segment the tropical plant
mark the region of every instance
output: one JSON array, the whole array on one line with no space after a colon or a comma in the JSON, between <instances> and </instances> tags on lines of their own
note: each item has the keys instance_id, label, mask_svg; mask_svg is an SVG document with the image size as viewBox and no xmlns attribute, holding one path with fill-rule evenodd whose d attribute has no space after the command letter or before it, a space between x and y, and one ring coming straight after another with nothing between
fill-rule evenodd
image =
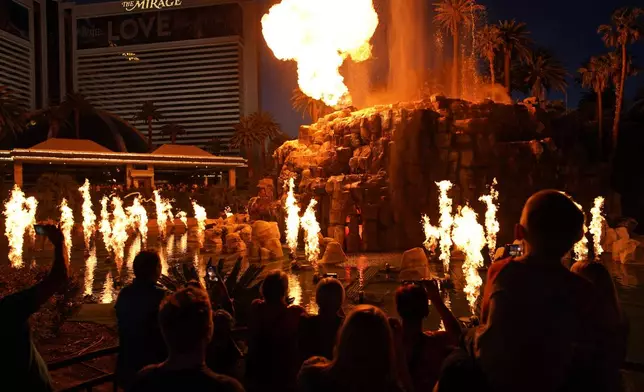
<instances>
[{"instance_id":1,"label":"tropical plant","mask_svg":"<svg viewBox=\"0 0 644 392\"><path fill-rule=\"evenodd\" d=\"M522 22L516 22L516 20L505 21L499 21L499 29L501 44L504 56L504 68L505 86L509 94L511 94L511 60L516 55L520 61L524 62L528 60L530 56L530 46L532 41L529 37L529 31L527 31L526 24Z\"/></svg>"},{"instance_id":2,"label":"tropical plant","mask_svg":"<svg viewBox=\"0 0 644 392\"><path fill-rule=\"evenodd\" d=\"M54 172L48 172L43 174L37 179L34 189L34 194L38 195L38 199L37 220L41 221L53 219L57 221L60 216L60 210L59 206L63 199L66 199L70 207L78 215L80 211L80 195L78 191L79 185L73 178L68 175Z\"/></svg>"},{"instance_id":3,"label":"tropical plant","mask_svg":"<svg viewBox=\"0 0 644 392\"><path fill-rule=\"evenodd\" d=\"M60 105L58 106L51 106L28 114L28 118L37 123L45 120L49 125L47 137L49 139L58 137L62 128L71 126L68 118L70 114L66 107Z\"/></svg>"},{"instance_id":4,"label":"tropical plant","mask_svg":"<svg viewBox=\"0 0 644 392\"><path fill-rule=\"evenodd\" d=\"M152 139L153 135L152 128L152 122L161 120L163 116L160 112L158 107L151 101L145 101L141 106L137 112L133 115L132 121L136 123L138 121L143 121L147 123L148 131L148 146L150 150L152 150L153 144Z\"/></svg>"},{"instance_id":5,"label":"tropical plant","mask_svg":"<svg viewBox=\"0 0 644 392\"><path fill-rule=\"evenodd\" d=\"M624 90L626 78L628 70L628 58L627 47L641 38L641 30L640 19L644 13L644 9L638 8L630 8L627 7L618 9L614 12L611 18L611 24L601 25L598 29L598 33L602 35L602 38L606 46L619 49L621 61L619 81L616 85L616 92L617 96L612 133L612 139L613 147L616 147L619 134L619 126L624 96Z\"/></svg>"},{"instance_id":6,"label":"tropical plant","mask_svg":"<svg viewBox=\"0 0 644 392\"><path fill-rule=\"evenodd\" d=\"M164 135L169 135L171 138L171 144L176 144L176 138L177 136L186 134L187 132L185 128L177 123L171 122L161 127L161 133Z\"/></svg>"},{"instance_id":7,"label":"tropical plant","mask_svg":"<svg viewBox=\"0 0 644 392\"><path fill-rule=\"evenodd\" d=\"M6 86L0 85L0 139L8 135L12 135L15 136L24 130L25 124L25 111L19 101L14 96L14 92Z\"/></svg>"},{"instance_id":8,"label":"tropical plant","mask_svg":"<svg viewBox=\"0 0 644 392\"><path fill-rule=\"evenodd\" d=\"M476 41L476 49L480 56L487 60L489 64L491 83L495 85L496 81L494 65L496 54L500 49L502 44L499 27L495 25L486 25L478 32L478 38Z\"/></svg>"},{"instance_id":9,"label":"tropical plant","mask_svg":"<svg viewBox=\"0 0 644 392\"><path fill-rule=\"evenodd\" d=\"M295 88L292 93L291 102L293 109L301 113L303 118L308 114L314 124L320 118L323 116L332 112L334 109L327 105L322 100L317 100L303 93L299 88Z\"/></svg>"},{"instance_id":10,"label":"tropical plant","mask_svg":"<svg viewBox=\"0 0 644 392\"><path fill-rule=\"evenodd\" d=\"M567 77L567 71L561 62L555 58L549 50L542 48L537 48L531 52L529 57L525 64L527 75L525 80L531 88L531 93L541 101L545 101L546 93L552 90L560 91L565 93L567 86L566 75Z\"/></svg>"},{"instance_id":11,"label":"tropical plant","mask_svg":"<svg viewBox=\"0 0 644 392\"><path fill-rule=\"evenodd\" d=\"M459 58L458 53L460 52L459 41L460 27L462 26L466 28L471 26L474 22L474 18L475 12L484 11L485 7L476 3L475 0L443 0L434 4L436 14L434 18L435 22L444 30L448 32L452 35L453 43L452 86L452 93L455 97L459 95Z\"/></svg>"},{"instance_id":12,"label":"tropical plant","mask_svg":"<svg viewBox=\"0 0 644 392\"><path fill-rule=\"evenodd\" d=\"M229 142L230 146L245 151L249 164L249 176L252 177L254 164L253 153L254 146L261 145L267 137L256 131L255 121L252 115L250 116L242 116L237 124L233 125L234 133Z\"/></svg>"},{"instance_id":13,"label":"tropical plant","mask_svg":"<svg viewBox=\"0 0 644 392\"><path fill-rule=\"evenodd\" d=\"M76 138L80 139L80 121L81 115L97 112L92 102L87 99L84 94L77 92L69 92L60 106L63 113L67 113L72 112L74 115L74 121Z\"/></svg>"},{"instance_id":14,"label":"tropical plant","mask_svg":"<svg viewBox=\"0 0 644 392\"><path fill-rule=\"evenodd\" d=\"M211 154L220 154L223 148L222 146L222 142L221 138L217 137L213 137L209 142L207 149Z\"/></svg>"},{"instance_id":15,"label":"tropical plant","mask_svg":"<svg viewBox=\"0 0 644 392\"><path fill-rule=\"evenodd\" d=\"M601 154L603 135L603 95L612 77L613 68L609 54L601 56L592 57L589 62L577 70L581 77L581 83L583 87L592 88L596 95L597 99L598 144Z\"/></svg>"},{"instance_id":16,"label":"tropical plant","mask_svg":"<svg viewBox=\"0 0 644 392\"><path fill-rule=\"evenodd\" d=\"M281 132L281 128L270 113L266 112L255 112L250 115L255 131L262 139L260 144L262 159L262 164L266 166L266 141L269 141L278 136Z\"/></svg>"}]
</instances>

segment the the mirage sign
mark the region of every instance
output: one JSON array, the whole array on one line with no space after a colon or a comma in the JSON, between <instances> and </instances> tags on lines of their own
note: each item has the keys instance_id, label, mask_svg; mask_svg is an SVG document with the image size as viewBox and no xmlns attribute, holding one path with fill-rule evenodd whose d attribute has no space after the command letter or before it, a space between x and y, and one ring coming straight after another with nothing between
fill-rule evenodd
<instances>
[{"instance_id":1,"label":"the mirage sign","mask_svg":"<svg viewBox=\"0 0 644 392\"><path fill-rule=\"evenodd\" d=\"M136 0L132 1L128 0L129 1L121 1L122 6L125 10L129 12L133 11L154 10L160 10L170 8L178 7L182 5L182 0Z\"/></svg>"}]
</instances>

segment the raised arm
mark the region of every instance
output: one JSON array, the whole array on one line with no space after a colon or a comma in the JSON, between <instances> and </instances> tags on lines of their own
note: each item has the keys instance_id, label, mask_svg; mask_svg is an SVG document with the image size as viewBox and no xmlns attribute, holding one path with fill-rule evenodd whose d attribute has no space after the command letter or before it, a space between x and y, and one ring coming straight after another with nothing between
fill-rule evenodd
<instances>
[{"instance_id":1,"label":"raised arm","mask_svg":"<svg viewBox=\"0 0 644 392\"><path fill-rule=\"evenodd\" d=\"M462 333L461 325L451 311L445 304L441 295L437 282L433 280L430 280L425 282L425 287L427 291L428 297L436 309L445 327L447 333L452 344L457 345Z\"/></svg>"}]
</instances>

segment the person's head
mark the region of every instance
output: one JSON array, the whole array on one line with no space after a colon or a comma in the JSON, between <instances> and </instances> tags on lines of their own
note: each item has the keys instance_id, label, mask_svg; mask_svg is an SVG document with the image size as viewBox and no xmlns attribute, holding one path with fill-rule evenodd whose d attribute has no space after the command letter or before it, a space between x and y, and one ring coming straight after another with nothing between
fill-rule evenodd
<instances>
[{"instance_id":1,"label":"person's head","mask_svg":"<svg viewBox=\"0 0 644 392\"><path fill-rule=\"evenodd\" d=\"M186 287L165 298L160 306L159 315L159 323L162 333L170 354L190 353L203 350L212 338L213 330L212 310L209 298L205 290L192 287Z\"/></svg>"},{"instance_id":2,"label":"person's head","mask_svg":"<svg viewBox=\"0 0 644 392\"><path fill-rule=\"evenodd\" d=\"M262 296L267 303L276 303L285 302L288 291L288 277L282 270L275 270L268 273L263 282L260 289Z\"/></svg>"},{"instance_id":3,"label":"person's head","mask_svg":"<svg viewBox=\"0 0 644 392\"><path fill-rule=\"evenodd\" d=\"M429 315L429 302L427 293L424 287L414 284L407 284L399 287L396 291L395 299L397 311L402 320L406 323L415 323L420 322Z\"/></svg>"},{"instance_id":4,"label":"person's head","mask_svg":"<svg viewBox=\"0 0 644 392\"><path fill-rule=\"evenodd\" d=\"M571 271L583 277L592 283L599 300L607 306L605 311L612 314L604 315L606 316L619 318L620 309L620 305L615 285L613 280L609 272L603 264L595 262L586 262L578 261L571 267Z\"/></svg>"},{"instance_id":5,"label":"person's head","mask_svg":"<svg viewBox=\"0 0 644 392\"><path fill-rule=\"evenodd\" d=\"M341 308L345 299L345 291L343 285L338 279L330 278L323 278L318 284L316 290L316 303L318 304L321 313L337 313Z\"/></svg>"},{"instance_id":6,"label":"person's head","mask_svg":"<svg viewBox=\"0 0 644 392\"><path fill-rule=\"evenodd\" d=\"M528 245L527 253L536 253L554 259L561 259L582 237L585 218L584 214L577 206L569 196L562 192L555 190L543 190L532 195L524 205L520 223L517 227L516 232L517 239L526 241Z\"/></svg>"},{"instance_id":7,"label":"person's head","mask_svg":"<svg viewBox=\"0 0 644 392\"><path fill-rule=\"evenodd\" d=\"M234 319L231 314L224 310L221 309L214 312L213 317L214 330L213 335L213 339L226 339L229 337L234 326Z\"/></svg>"},{"instance_id":8,"label":"person's head","mask_svg":"<svg viewBox=\"0 0 644 392\"><path fill-rule=\"evenodd\" d=\"M368 305L360 305L353 309L347 317L339 332L333 360L332 369L342 375L350 375L359 382L366 382L365 378L369 378L373 381L384 380L390 381L395 379L394 370L394 352L392 332L386 316L381 309Z\"/></svg>"},{"instance_id":9,"label":"person's head","mask_svg":"<svg viewBox=\"0 0 644 392\"><path fill-rule=\"evenodd\" d=\"M138 253L133 262L133 271L136 279L140 280L156 282L161 276L162 270L160 257L159 257L158 253L150 251L142 251Z\"/></svg>"}]
</instances>

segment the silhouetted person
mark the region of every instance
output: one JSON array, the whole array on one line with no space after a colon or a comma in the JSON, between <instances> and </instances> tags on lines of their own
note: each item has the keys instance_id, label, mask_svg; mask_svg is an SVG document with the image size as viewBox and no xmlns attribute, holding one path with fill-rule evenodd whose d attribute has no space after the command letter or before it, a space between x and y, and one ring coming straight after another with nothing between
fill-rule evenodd
<instances>
[{"instance_id":1,"label":"silhouetted person","mask_svg":"<svg viewBox=\"0 0 644 392\"><path fill-rule=\"evenodd\" d=\"M297 346L297 336L300 318L305 312L301 307L293 305L289 306L287 302L288 286L288 278L284 272L278 270L268 273L261 286L261 292L263 299L254 300L251 306L249 347L247 363L247 378L249 390L274 391L294 391L297 373L299 369L299 358Z\"/></svg>"},{"instance_id":2,"label":"silhouetted person","mask_svg":"<svg viewBox=\"0 0 644 392\"><path fill-rule=\"evenodd\" d=\"M524 240L524 256L497 261L489 270L482 312L483 327L478 330L475 345L478 361L492 389L496 392L546 392L578 389L568 384L573 374L590 363L596 334L592 312L593 292L589 282L571 272L563 266L562 259L583 235L584 214L566 194L552 189L535 193L525 204L519 225L515 228L517 239Z\"/></svg>"},{"instance_id":3,"label":"silhouetted person","mask_svg":"<svg viewBox=\"0 0 644 392\"><path fill-rule=\"evenodd\" d=\"M161 262L157 253L149 251L142 251L134 258L133 267L135 277L132 283L121 290L118 296L115 306L118 325L119 339L119 352L117 364L117 375L120 385L125 388L130 384L134 376L145 366L163 361L168 356L158 323L158 316L159 306L168 292L156 283L161 275Z\"/></svg>"},{"instance_id":4,"label":"silhouetted person","mask_svg":"<svg viewBox=\"0 0 644 392\"><path fill-rule=\"evenodd\" d=\"M234 326L234 319L227 311L219 309L213 313L213 318L214 330L213 337L208 347L206 361L209 368L215 372L239 379L241 378L239 365L242 358L242 354L232 335L232 330Z\"/></svg>"},{"instance_id":5,"label":"silhouetted person","mask_svg":"<svg viewBox=\"0 0 644 392\"><path fill-rule=\"evenodd\" d=\"M424 281L423 286L415 284L406 284L397 289L395 298L397 311L402 320L403 342L406 361L416 392L432 391L439 377L443 361L454 349L458 344L461 333L461 328L459 322L443 302L437 283L433 281ZM430 315L429 300L435 307L443 321L446 330L433 332L429 331L423 331L423 320Z\"/></svg>"},{"instance_id":6,"label":"silhouetted person","mask_svg":"<svg viewBox=\"0 0 644 392\"><path fill-rule=\"evenodd\" d=\"M54 226L45 226L45 232L54 247L54 259L49 273L42 281L27 289L6 296L0 299L0 335L3 340L1 347L0 376L2 385L1 390L32 391L36 392L53 390L46 364L33 344L28 320L30 316L38 311L56 292L64 287L68 278L68 273L63 236L60 230Z\"/></svg>"},{"instance_id":7,"label":"silhouetted person","mask_svg":"<svg viewBox=\"0 0 644 392\"><path fill-rule=\"evenodd\" d=\"M602 375L600 380L603 390L614 391L621 391L621 378L619 369L626 358L629 328L627 319L622 311L617 292L612 278L605 266L599 263L582 261L578 261L572 266L571 271L589 280L593 285L596 295L595 309L598 320L599 334L599 342L598 354L594 357L600 360L595 366L598 373Z\"/></svg>"},{"instance_id":8,"label":"silhouetted person","mask_svg":"<svg viewBox=\"0 0 644 392\"><path fill-rule=\"evenodd\" d=\"M236 392L243 391L241 384L232 378L212 372L205 364L206 348L212 337L213 331L212 311L210 301L205 290L193 287L187 287L165 298L159 310L159 322L168 352L168 357L164 362L154 365L149 365L139 372L130 390L134 392L174 392L178 391L205 392L215 391Z\"/></svg>"},{"instance_id":9,"label":"silhouetted person","mask_svg":"<svg viewBox=\"0 0 644 392\"><path fill-rule=\"evenodd\" d=\"M298 390L302 392L324 392L331 391L342 392L359 391L382 392L396 392L404 390L398 376L394 342L392 330L386 317L382 311L370 305L359 305L347 317L339 333L334 359L330 361L322 357L314 357L304 362L300 371L298 379Z\"/></svg>"},{"instance_id":10,"label":"silhouetted person","mask_svg":"<svg viewBox=\"0 0 644 392\"><path fill-rule=\"evenodd\" d=\"M302 318L300 325L299 341L300 359L305 360L314 356L320 356L329 359L333 359L333 351L337 337L337 333L345 319L342 308L345 298L345 291L343 285L339 280L332 278L324 278L318 284L316 290L316 301L320 310L317 315L308 315Z\"/></svg>"}]
</instances>

